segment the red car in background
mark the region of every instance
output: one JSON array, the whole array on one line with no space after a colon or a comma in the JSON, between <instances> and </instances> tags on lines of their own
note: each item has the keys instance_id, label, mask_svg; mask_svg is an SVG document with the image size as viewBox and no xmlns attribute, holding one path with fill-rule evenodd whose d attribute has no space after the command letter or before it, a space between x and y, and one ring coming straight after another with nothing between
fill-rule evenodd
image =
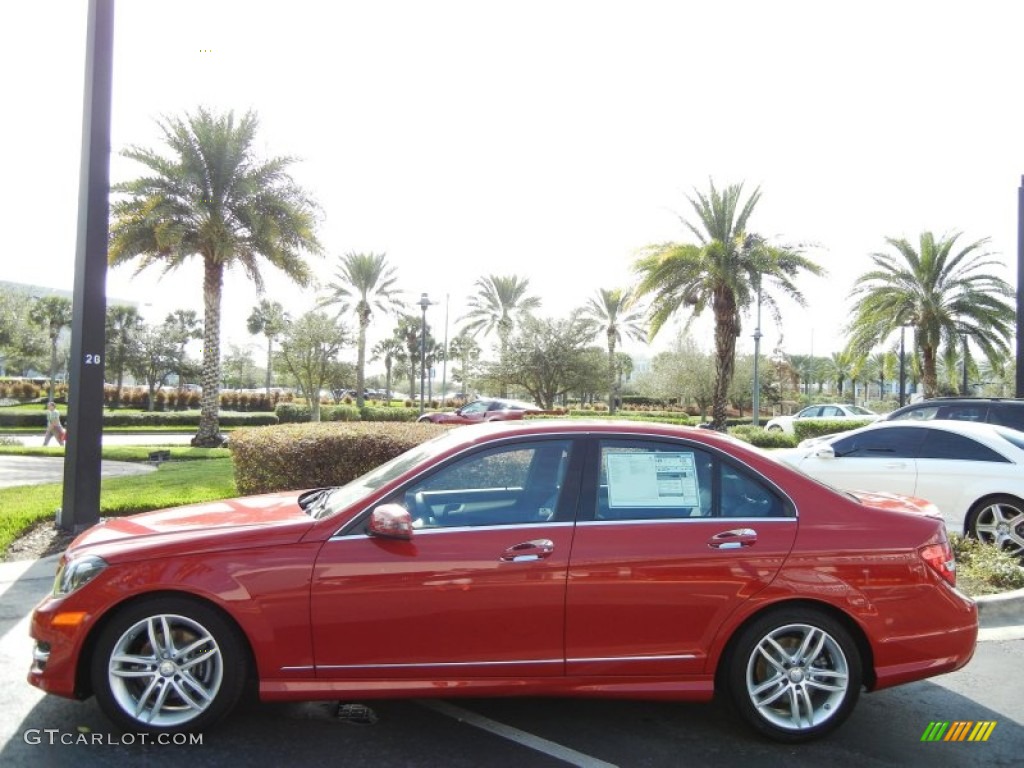
<instances>
[{"instance_id":1,"label":"red car in background","mask_svg":"<svg viewBox=\"0 0 1024 768\"><path fill-rule=\"evenodd\" d=\"M929 504L905 497L840 493L728 436L705 430L654 424L549 420L469 426L448 431L343 486L220 501L106 520L80 535L61 558L52 593L35 608L30 631L35 641L28 681L49 693L77 699L94 694L106 715L127 732L163 733L203 729L229 713L251 681L263 700L285 700L565 695L702 701L720 693L759 732L783 742L807 741L835 729L852 712L862 689L876 690L957 670L972 658L977 635L977 605L955 588L955 563L942 520Z\"/></svg>"},{"instance_id":2,"label":"red car in background","mask_svg":"<svg viewBox=\"0 0 1024 768\"><path fill-rule=\"evenodd\" d=\"M425 414L418 419L419 422L425 422L455 424L467 424L483 422L521 420L528 414L540 414L545 412L536 406L528 403L500 398L481 398L467 404L452 412L438 412Z\"/></svg>"}]
</instances>

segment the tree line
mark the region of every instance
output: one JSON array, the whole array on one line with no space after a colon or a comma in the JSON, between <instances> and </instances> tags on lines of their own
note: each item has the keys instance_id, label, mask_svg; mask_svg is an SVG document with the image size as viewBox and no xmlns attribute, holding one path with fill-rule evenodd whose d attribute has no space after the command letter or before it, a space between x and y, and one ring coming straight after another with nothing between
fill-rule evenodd
<instances>
[{"instance_id":1,"label":"tree line","mask_svg":"<svg viewBox=\"0 0 1024 768\"><path fill-rule=\"evenodd\" d=\"M672 317L687 323L709 311L714 321L714 373L710 402L712 426L723 428L736 366L736 340L754 304L762 305L781 323L780 298L806 303L797 281L826 272L805 254L806 246L776 242L753 229L750 221L762 194L759 188L744 197L742 183L719 188L711 181L706 192L696 189L688 199L691 211L679 218L689 238L647 246L633 262L634 285L602 289L567 318L543 318L525 277L492 274L478 278L451 348L439 351L433 341L428 354L461 361L464 377L481 338L494 337L496 358L483 366L482 375L503 395L516 386L545 406L576 387L596 363L594 349L600 349L603 387L610 408L614 410L625 364L618 349L624 338L652 340ZM289 175L293 157L257 158L253 147L259 121L251 110L240 118L201 109L159 121L167 154L133 145L121 153L146 168L148 174L114 186L109 263L170 271L196 256L203 264L203 357L198 371L203 391L197 445L219 444L218 392L222 379L220 310L225 270L236 265L262 290L262 266L270 263L302 287L317 284L308 258L325 252L316 234L319 206ZM993 369L1007 363L1014 324L1014 290L992 271L998 264L984 239L964 244L958 232L939 237L923 231L916 244L901 238L886 238L887 251L868 255L872 266L852 286L854 303L844 351L849 366L838 386L881 349L886 353L895 333L910 328L910 358L919 362L925 395L939 393L941 361L977 350ZM362 406L366 362L375 356L384 363L389 382L395 366L409 375L410 394L416 391L412 360L426 357L428 339L416 323L415 302L405 303L395 268L383 253L350 253L338 258L333 278L325 287L315 310L293 320L271 302L261 302L250 318L250 331L267 337L267 377L278 359L291 370L337 364L341 348L354 342L356 394ZM368 329L384 315L398 319L392 335L368 351ZM309 376L302 386L312 392L316 382ZM795 355L790 369L801 371Z\"/></svg>"}]
</instances>

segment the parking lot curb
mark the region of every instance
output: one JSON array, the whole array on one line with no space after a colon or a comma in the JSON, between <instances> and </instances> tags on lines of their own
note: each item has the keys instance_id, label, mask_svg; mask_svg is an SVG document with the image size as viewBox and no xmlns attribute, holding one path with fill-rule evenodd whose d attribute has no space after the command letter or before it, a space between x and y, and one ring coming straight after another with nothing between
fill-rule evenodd
<instances>
[{"instance_id":1,"label":"parking lot curb","mask_svg":"<svg viewBox=\"0 0 1024 768\"><path fill-rule=\"evenodd\" d=\"M981 629L996 628L1017 625L1024 625L1024 588L1010 592L980 596L975 599L977 603L979 616L979 625Z\"/></svg>"}]
</instances>

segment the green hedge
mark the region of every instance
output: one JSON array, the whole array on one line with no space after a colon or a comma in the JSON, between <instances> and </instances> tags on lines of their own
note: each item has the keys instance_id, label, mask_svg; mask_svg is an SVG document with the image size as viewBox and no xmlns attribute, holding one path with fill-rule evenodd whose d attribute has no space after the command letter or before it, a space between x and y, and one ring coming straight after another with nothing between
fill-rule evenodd
<instances>
[{"instance_id":1,"label":"green hedge","mask_svg":"<svg viewBox=\"0 0 1024 768\"><path fill-rule=\"evenodd\" d=\"M310 406L304 404L300 405L288 403L276 405L275 412L280 424L293 423L309 423L311 418L312 410ZM353 405L321 405L320 410L320 420L324 422L341 421L351 422L360 420L359 410Z\"/></svg>"},{"instance_id":2,"label":"green hedge","mask_svg":"<svg viewBox=\"0 0 1024 768\"><path fill-rule=\"evenodd\" d=\"M728 434L759 447L766 448L789 448L796 447L798 441L794 436L778 431L768 431L750 424L728 428Z\"/></svg>"},{"instance_id":3,"label":"green hedge","mask_svg":"<svg viewBox=\"0 0 1024 768\"><path fill-rule=\"evenodd\" d=\"M238 491L243 495L344 484L411 448L450 428L443 425L411 423L407 424L358 422L341 424L322 423L290 424L254 429L245 429L234 432L230 442Z\"/></svg>"},{"instance_id":4,"label":"green hedge","mask_svg":"<svg viewBox=\"0 0 1024 768\"><path fill-rule=\"evenodd\" d=\"M180 412L110 412L103 414L103 428L113 428L156 426L195 429L199 422L199 411L182 411ZM228 411L219 413L219 423L221 427L264 426L278 423L278 416L268 413L241 413ZM37 413L21 411L0 412L0 428L34 428L45 429L45 409L41 407Z\"/></svg>"},{"instance_id":5,"label":"green hedge","mask_svg":"<svg viewBox=\"0 0 1024 768\"><path fill-rule=\"evenodd\" d=\"M874 420L840 420L811 419L807 420L795 420L793 424L797 442L813 437L817 437L851 430L871 424Z\"/></svg>"}]
</instances>

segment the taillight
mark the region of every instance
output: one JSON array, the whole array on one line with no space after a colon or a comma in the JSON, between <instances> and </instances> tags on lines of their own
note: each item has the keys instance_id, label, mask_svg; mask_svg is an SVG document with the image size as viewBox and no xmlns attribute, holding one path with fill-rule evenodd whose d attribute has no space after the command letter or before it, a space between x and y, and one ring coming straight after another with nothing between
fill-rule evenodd
<instances>
[{"instance_id":1,"label":"taillight","mask_svg":"<svg viewBox=\"0 0 1024 768\"><path fill-rule=\"evenodd\" d=\"M922 559L945 580L952 586L956 586L956 574L955 557L949 542L943 533L941 541L921 547L919 553Z\"/></svg>"}]
</instances>

